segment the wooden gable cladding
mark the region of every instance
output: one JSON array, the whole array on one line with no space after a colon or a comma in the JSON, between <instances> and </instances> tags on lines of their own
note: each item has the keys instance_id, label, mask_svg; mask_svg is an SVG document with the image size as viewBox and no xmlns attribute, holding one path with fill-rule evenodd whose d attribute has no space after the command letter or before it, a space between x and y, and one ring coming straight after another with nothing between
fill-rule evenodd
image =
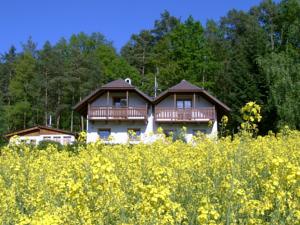
<instances>
[{"instance_id":1,"label":"wooden gable cladding","mask_svg":"<svg viewBox=\"0 0 300 225\"><path fill-rule=\"evenodd\" d=\"M134 86L128 83L121 79L119 79L106 84L92 92L91 94L87 96L73 107L73 109L83 115L87 115L88 111L88 104L92 102L98 98L103 94L107 94L118 91L123 91L126 95L127 100L128 98L128 93L130 92L134 92L141 96L143 98L149 103L151 103L153 99L144 93ZM109 96L106 97L109 98Z\"/></svg>"},{"instance_id":2,"label":"wooden gable cladding","mask_svg":"<svg viewBox=\"0 0 300 225\"><path fill-rule=\"evenodd\" d=\"M195 103L197 95L201 95L204 99L215 105L216 111L222 112L217 115L228 114L231 110L227 105L222 102L202 88L196 86L192 84L185 80L183 80L179 83L168 89L156 97L150 97L139 90L135 87L121 79L111 82L99 88L86 97L81 101L75 105L73 109L82 115L87 116L90 111L90 104L104 94L106 95L106 102L107 102L106 106L109 107L109 99L112 93L115 92L121 91L126 94L127 104L128 107L128 94L134 92L142 97L155 108L162 100L171 95L175 96L174 97L174 107L176 107L176 100L177 96L182 95L190 95L194 106L195 106Z\"/></svg>"},{"instance_id":3,"label":"wooden gable cladding","mask_svg":"<svg viewBox=\"0 0 300 225\"><path fill-rule=\"evenodd\" d=\"M33 130L35 131L31 131L19 134L19 136L39 136L40 135L40 131L38 130Z\"/></svg>"},{"instance_id":4,"label":"wooden gable cladding","mask_svg":"<svg viewBox=\"0 0 300 225\"><path fill-rule=\"evenodd\" d=\"M15 135L22 136L31 136L48 135L75 135L71 132L62 130L54 128L42 126L37 126L35 127L34 127L17 131L5 135L6 138L9 138Z\"/></svg>"},{"instance_id":5,"label":"wooden gable cladding","mask_svg":"<svg viewBox=\"0 0 300 225\"><path fill-rule=\"evenodd\" d=\"M58 131L46 129L41 128L40 131L40 135L59 135L66 134Z\"/></svg>"},{"instance_id":6,"label":"wooden gable cladding","mask_svg":"<svg viewBox=\"0 0 300 225\"><path fill-rule=\"evenodd\" d=\"M51 130L40 128L41 129L37 129L29 131L22 133L19 134L19 136L32 136L47 135L60 135L64 134L64 133L52 130Z\"/></svg>"}]
</instances>

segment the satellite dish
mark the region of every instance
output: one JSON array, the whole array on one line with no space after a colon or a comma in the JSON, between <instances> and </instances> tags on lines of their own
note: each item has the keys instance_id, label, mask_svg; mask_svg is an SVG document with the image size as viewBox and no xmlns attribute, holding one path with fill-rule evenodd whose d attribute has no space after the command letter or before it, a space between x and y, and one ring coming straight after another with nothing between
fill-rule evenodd
<instances>
[{"instance_id":1,"label":"satellite dish","mask_svg":"<svg viewBox=\"0 0 300 225\"><path fill-rule=\"evenodd\" d=\"M126 82L131 85L131 79L130 78L126 78L125 81Z\"/></svg>"}]
</instances>

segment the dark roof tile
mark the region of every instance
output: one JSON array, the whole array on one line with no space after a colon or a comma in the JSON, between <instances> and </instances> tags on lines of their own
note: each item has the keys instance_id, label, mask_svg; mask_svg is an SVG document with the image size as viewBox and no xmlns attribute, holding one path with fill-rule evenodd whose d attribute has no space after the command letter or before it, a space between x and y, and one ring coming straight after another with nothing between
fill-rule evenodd
<instances>
[{"instance_id":1,"label":"dark roof tile","mask_svg":"<svg viewBox=\"0 0 300 225\"><path fill-rule=\"evenodd\" d=\"M203 89L199 87L192 84L185 80L182 80L181 82L174 86L170 88L169 87L169 91L188 91L201 90Z\"/></svg>"},{"instance_id":2,"label":"dark roof tile","mask_svg":"<svg viewBox=\"0 0 300 225\"><path fill-rule=\"evenodd\" d=\"M109 88L125 88L134 89L134 86L133 86L122 79L117 79L119 80L115 80L104 85L101 87L106 89Z\"/></svg>"},{"instance_id":3,"label":"dark roof tile","mask_svg":"<svg viewBox=\"0 0 300 225\"><path fill-rule=\"evenodd\" d=\"M171 93L182 92L192 93L193 92L197 93L201 93L207 98L227 111L230 111L230 108L226 105L210 94L202 88L198 87L197 86L192 84L185 80L182 80L181 82L174 86L161 93L160 95L155 98L150 97L132 85L121 79L117 80L116 80L104 85L100 88L96 89L96 90L86 97L74 107L75 110L79 112L84 114L87 110L87 105L89 101L91 101L96 98L100 95L107 90L132 90L136 92L150 102L156 104L159 102Z\"/></svg>"},{"instance_id":4,"label":"dark roof tile","mask_svg":"<svg viewBox=\"0 0 300 225\"><path fill-rule=\"evenodd\" d=\"M36 130L41 130L41 129L53 131L63 134L76 135L72 132L68 131L55 128L44 126L39 125L37 126L36 126L29 128L19 130L9 133L4 136L7 138L9 138L15 135L21 135L25 133L30 133L35 131Z\"/></svg>"},{"instance_id":5,"label":"dark roof tile","mask_svg":"<svg viewBox=\"0 0 300 225\"><path fill-rule=\"evenodd\" d=\"M153 99L144 93L134 86L121 79L119 79L114 81L113 81L106 84L92 92L91 94L87 96L81 101L74 106L73 109L82 114L86 113L86 110L88 102L93 100L94 99L102 93L108 90L129 90L134 91L140 95L145 99L150 102L152 102Z\"/></svg>"},{"instance_id":6,"label":"dark roof tile","mask_svg":"<svg viewBox=\"0 0 300 225\"><path fill-rule=\"evenodd\" d=\"M204 89L192 84L185 80L182 80L181 82L174 86L161 93L160 95L155 98L154 103L156 104L163 100L163 99L171 93L182 92L190 93L191 92L199 93L203 94L206 98L218 105L227 111L228 111L232 110L225 104L219 100L215 97L210 94L206 91Z\"/></svg>"}]
</instances>

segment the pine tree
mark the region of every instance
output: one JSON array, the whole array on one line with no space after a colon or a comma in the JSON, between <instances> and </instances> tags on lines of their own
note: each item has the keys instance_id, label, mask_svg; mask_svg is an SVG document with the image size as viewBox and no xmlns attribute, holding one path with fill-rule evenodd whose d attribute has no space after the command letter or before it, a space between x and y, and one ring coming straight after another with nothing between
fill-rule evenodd
<instances>
[{"instance_id":1,"label":"pine tree","mask_svg":"<svg viewBox=\"0 0 300 225\"><path fill-rule=\"evenodd\" d=\"M40 86L39 80L36 71L36 61L33 57L29 52L26 52L17 60L15 70L15 76L11 81L9 87L10 96L12 97L12 103L9 107L7 111L8 115L8 121L11 125L12 128L25 128L28 126L39 123L40 110L39 108Z\"/></svg>"}]
</instances>

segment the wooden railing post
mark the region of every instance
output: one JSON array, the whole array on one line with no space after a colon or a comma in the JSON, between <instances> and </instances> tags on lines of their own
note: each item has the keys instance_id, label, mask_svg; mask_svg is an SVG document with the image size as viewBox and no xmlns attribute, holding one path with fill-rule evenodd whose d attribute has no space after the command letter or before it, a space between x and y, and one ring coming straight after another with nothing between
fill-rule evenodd
<instances>
[{"instance_id":1,"label":"wooden railing post","mask_svg":"<svg viewBox=\"0 0 300 225\"><path fill-rule=\"evenodd\" d=\"M193 107L188 109L182 108L184 109L178 109L174 107L156 107L155 110L155 119L167 120L171 121L175 120L176 121L188 121L203 120L201 119L208 120L215 119L216 115L215 114L215 108L213 107L199 108L193 108Z\"/></svg>"},{"instance_id":2,"label":"wooden railing post","mask_svg":"<svg viewBox=\"0 0 300 225\"><path fill-rule=\"evenodd\" d=\"M197 108L182 109L178 109L173 107L155 107L154 112L154 116L156 120L181 121L199 121L208 119L211 120L216 120L216 112L215 107ZM88 114L89 118L94 118L98 117L101 119L126 119L131 118L142 119L146 119L148 115L148 106L134 107L129 108L129 107L120 108L110 107L111 106L103 107L97 107L89 105L88 108Z\"/></svg>"}]
</instances>

